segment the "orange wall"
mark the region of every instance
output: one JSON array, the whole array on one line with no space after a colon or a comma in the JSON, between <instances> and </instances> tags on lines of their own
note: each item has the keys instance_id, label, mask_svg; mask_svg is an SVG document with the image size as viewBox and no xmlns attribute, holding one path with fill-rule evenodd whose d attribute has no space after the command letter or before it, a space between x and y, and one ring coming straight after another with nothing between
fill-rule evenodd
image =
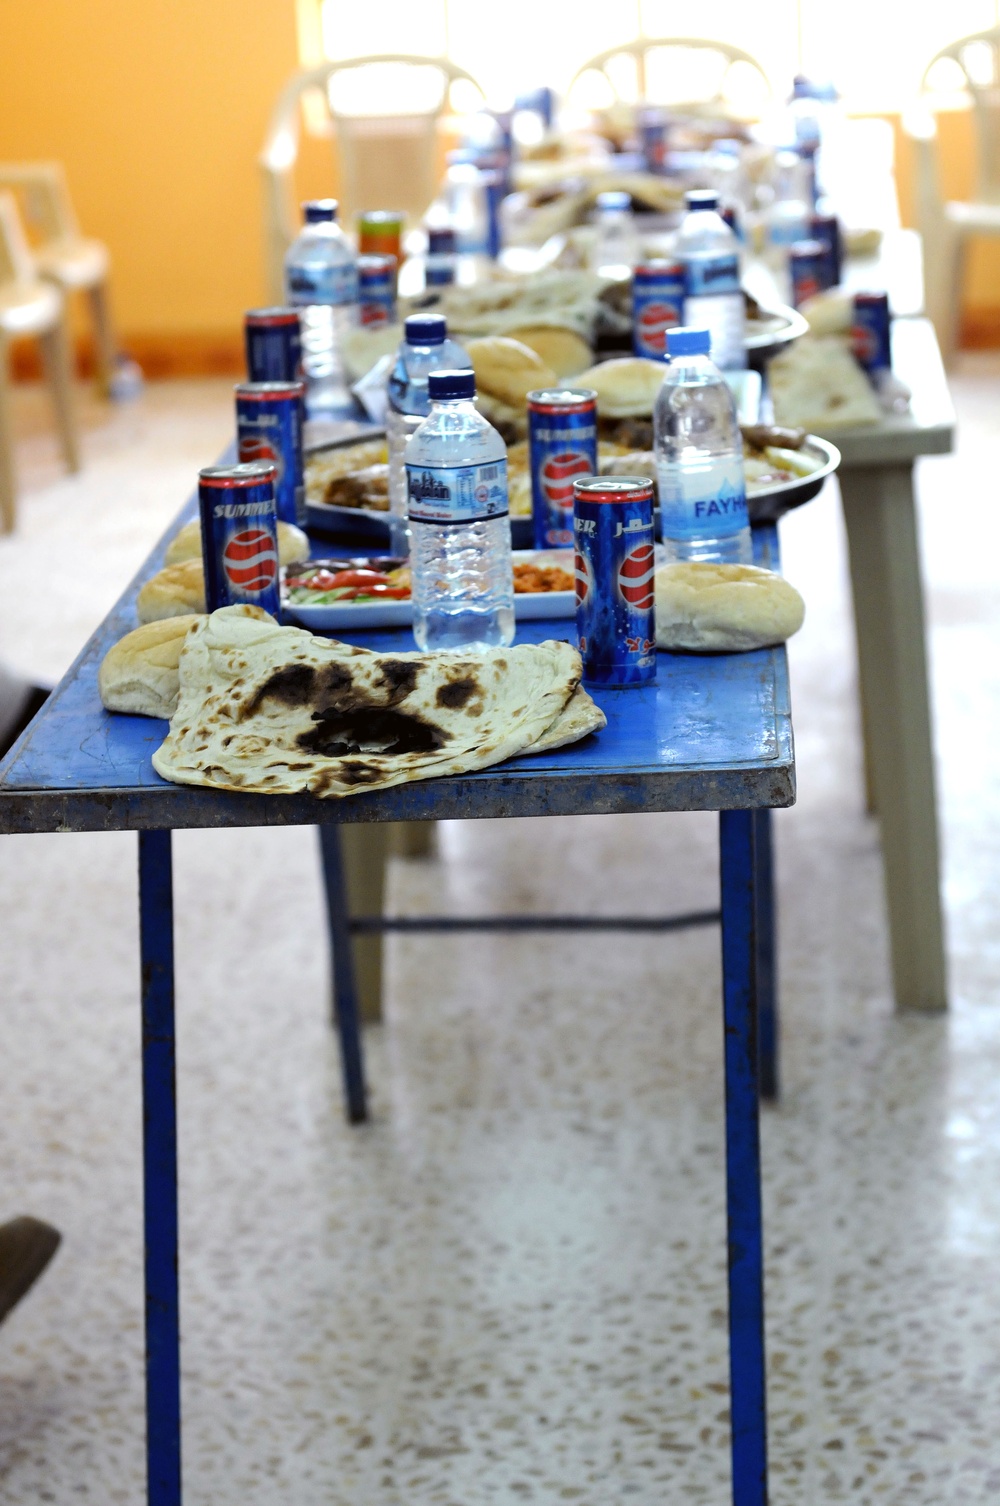
<instances>
[{"instance_id":1,"label":"orange wall","mask_svg":"<svg viewBox=\"0 0 1000 1506\"><path fill-rule=\"evenodd\" d=\"M239 330L242 311L264 294L261 195L256 164L272 105L283 82L298 66L294 0L0 0L0 54L4 61L0 106L0 159L58 158L63 162L82 229L108 243L113 260L113 293L117 322L125 337L228 337Z\"/></svg>"}]
</instances>

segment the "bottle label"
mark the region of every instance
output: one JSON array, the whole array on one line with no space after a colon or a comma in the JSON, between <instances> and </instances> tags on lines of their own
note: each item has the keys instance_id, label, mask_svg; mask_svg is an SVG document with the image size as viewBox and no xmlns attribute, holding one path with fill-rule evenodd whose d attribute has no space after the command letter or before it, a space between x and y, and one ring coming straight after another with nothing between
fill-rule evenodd
<instances>
[{"instance_id":1,"label":"bottle label","mask_svg":"<svg viewBox=\"0 0 1000 1506\"><path fill-rule=\"evenodd\" d=\"M749 523L746 499L742 456L732 456L691 463L670 462L657 466L663 537L690 540L728 537L740 532Z\"/></svg>"},{"instance_id":2,"label":"bottle label","mask_svg":"<svg viewBox=\"0 0 1000 1506\"><path fill-rule=\"evenodd\" d=\"M445 525L474 523L508 515L507 463L505 459L478 465L450 467L407 464L408 515L411 522L425 522Z\"/></svg>"},{"instance_id":3,"label":"bottle label","mask_svg":"<svg viewBox=\"0 0 1000 1506\"><path fill-rule=\"evenodd\" d=\"M308 265L288 268L288 302L294 306L323 305L341 305L355 303L358 298L357 269L352 263L332 266Z\"/></svg>"},{"instance_id":4,"label":"bottle label","mask_svg":"<svg viewBox=\"0 0 1000 1506\"><path fill-rule=\"evenodd\" d=\"M685 262L685 294L689 297L738 292L740 288L738 255L731 253L725 253L717 256L692 258Z\"/></svg>"}]
</instances>

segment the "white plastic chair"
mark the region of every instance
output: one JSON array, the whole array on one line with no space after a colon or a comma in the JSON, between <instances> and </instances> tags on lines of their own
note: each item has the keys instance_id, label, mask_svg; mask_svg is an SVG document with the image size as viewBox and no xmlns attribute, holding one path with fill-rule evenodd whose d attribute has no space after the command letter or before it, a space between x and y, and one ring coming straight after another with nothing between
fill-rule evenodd
<instances>
[{"instance_id":1,"label":"white plastic chair","mask_svg":"<svg viewBox=\"0 0 1000 1506\"><path fill-rule=\"evenodd\" d=\"M917 223L923 239L926 303L946 364L952 359L958 340L966 246L971 236L1000 236L1000 26L961 38L937 53L923 73L920 103L904 115L903 123L915 151ZM934 96L945 89L951 95L960 92L970 99L976 140L976 185L973 201L944 201L940 188L936 121L932 110Z\"/></svg>"},{"instance_id":2,"label":"white plastic chair","mask_svg":"<svg viewBox=\"0 0 1000 1506\"><path fill-rule=\"evenodd\" d=\"M51 385L60 437L67 467L74 472L80 468L79 448L72 396L72 365L63 292L54 283L41 279L25 234L14 196L8 191L0 191L0 534L13 531L16 520L16 491L13 430L10 408L9 344L14 339L31 336L40 340L47 377Z\"/></svg>"},{"instance_id":3,"label":"white plastic chair","mask_svg":"<svg viewBox=\"0 0 1000 1506\"><path fill-rule=\"evenodd\" d=\"M762 85L759 91L761 105L771 100L774 91L763 65L749 53L729 43L713 39L690 37L653 37L641 36L607 49L591 58L578 69L570 84L568 97L585 74L592 71L603 75L616 99L631 103L667 103L682 111L732 111L733 106L727 88L734 69L756 72ZM699 71L705 75L709 87L694 97L662 97L675 94L674 81L684 80L684 87ZM700 67L714 53L718 61L714 70Z\"/></svg>"},{"instance_id":4,"label":"white plastic chair","mask_svg":"<svg viewBox=\"0 0 1000 1506\"><path fill-rule=\"evenodd\" d=\"M94 346L98 385L105 395L109 393L115 372L118 352L110 315L108 283L110 267L107 249L102 242L84 237L80 232L61 165L53 162L22 164L0 163L0 189L13 190L20 195L30 223L39 232L40 242L32 252L37 272L57 285L66 296L81 291L87 296L94 328Z\"/></svg>"},{"instance_id":5,"label":"white plastic chair","mask_svg":"<svg viewBox=\"0 0 1000 1506\"><path fill-rule=\"evenodd\" d=\"M259 163L264 177L266 258L269 296L279 302L283 297L283 260L299 228L299 205L294 189L294 171L298 153L302 101L307 95L320 103L338 147L342 202L345 218L362 209L396 208L420 219L434 199L438 186L438 121L448 109L452 85L462 80L486 100L480 84L465 70L445 58L386 53L330 61L295 74L285 86L274 108ZM412 91L426 95L426 105L395 111L392 106L404 75Z\"/></svg>"}]
</instances>

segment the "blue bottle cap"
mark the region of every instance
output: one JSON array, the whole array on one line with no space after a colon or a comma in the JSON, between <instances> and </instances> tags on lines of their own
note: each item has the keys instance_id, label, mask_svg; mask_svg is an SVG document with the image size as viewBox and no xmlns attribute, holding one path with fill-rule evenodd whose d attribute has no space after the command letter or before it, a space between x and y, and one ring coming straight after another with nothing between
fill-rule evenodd
<instances>
[{"instance_id":1,"label":"blue bottle cap","mask_svg":"<svg viewBox=\"0 0 1000 1506\"><path fill-rule=\"evenodd\" d=\"M446 321L443 315L410 315L404 321L404 335L407 344L415 346L430 346L443 344L446 337Z\"/></svg>"},{"instance_id":2,"label":"blue bottle cap","mask_svg":"<svg viewBox=\"0 0 1000 1506\"><path fill-rule=\"evenodd\" d=\"M688 211L697 211L718 210L718 193L714 190L702 189L688 191L685 195L685 204Z\"/></svg>"},{"instance_id":3,"label":"blue bottle cap","mask_svg":"<svg viewBox=\"0 0 1000 1506\"><path fill-rule=\"evenodd\" d=\"M711 338L709 330L682 327L667 330L667 353L669 358L687 355L709 355L711 347Z\"/></svg>"},{"instance_id":4,"label":"blue bottle cap","mask_svg":"<svg viewBox=\"0 0 1000 1506\"><path fill-rule=\"evenodd\" d=\"M337 200L333 198L305 201L302 206L305 222L310 223L335 222L337 218L339 205Z\"/></svg>"},{"instance_id":5,"label":"blue bottle cap","mask_svg":"<svg viewBox=\"0 0 1000 1506\"><path fill-rule=\"evenodd\" d=\"M470 370L447 370L430 373L428 379L428 395L431 402L458 399L473 399L476 394L475 373Z\"/></svg>"}]
</instances>

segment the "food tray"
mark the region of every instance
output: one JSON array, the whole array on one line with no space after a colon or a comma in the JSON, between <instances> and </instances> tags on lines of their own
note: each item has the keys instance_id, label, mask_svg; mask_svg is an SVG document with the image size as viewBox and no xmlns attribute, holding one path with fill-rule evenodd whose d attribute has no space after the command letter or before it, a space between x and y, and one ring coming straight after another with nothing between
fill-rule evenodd
<instances>
[{"instance_id":1,"label":"food tray","mask_svg":"<svg viewBox=\"0 0 1000 1506\"><path fill-rule=\"evenodd\" d=\"M312 533L342 537L348 535L357 540L380 546L388 546L390 539L389 512L368 509L333 506L322 503L307 503L306 528ZM307 467L310 456L347 448L385 437L385 428L374 427L341 439L305 448L305 460Z\"/></svg>"},{"instance_id":2,"label":"food tray","mask_svg":"<svg viewBox=\"0 0 1000 1506\"><path fill-rule=\"evenodd\" d=\"M820 468L809 475L790 482L777 484L769 488L759 490L748 496L748 512L752 524L775 522L787 512L815 498L822 488L827 478L838 469L841 458L839 450L832 443L810 434L801 447L802 451L822 462Z\"/></svg>"},{"instance_id":3,"label":"food tray","mask_svg":"<svg viewBox=\"0 0 1000 1506\"><path fill-rule=\"evenodd\" d=\"M795 340L808 333L809 326L804 316L790 306L778 305L761 309L767 320L766 328L748 334L746 342L749 367L757 371L763 371L768 361ZM748 331L752 330L753 321L748 321Z\"/></svg>"},{"instance_id":4,"label":"food tray","mask_svg":"<svg viewBox=\"0 0 1000 1506\"><path fill-rule=\"evenodd\" d=\"M282 603L283 618L314 631L337 631L407 626L412 622L412 600L386 600L366 603L346 602L312 606L306 603ZM575 616L576 604L574 591L515 594L515 619L520 622L571 618ZM513 558L515 563L527 560L549 564L556 563L568 568L572 567L572 554L569 550L549 551L528 550L514 550Z\"/></svg>"}]
</instances>

